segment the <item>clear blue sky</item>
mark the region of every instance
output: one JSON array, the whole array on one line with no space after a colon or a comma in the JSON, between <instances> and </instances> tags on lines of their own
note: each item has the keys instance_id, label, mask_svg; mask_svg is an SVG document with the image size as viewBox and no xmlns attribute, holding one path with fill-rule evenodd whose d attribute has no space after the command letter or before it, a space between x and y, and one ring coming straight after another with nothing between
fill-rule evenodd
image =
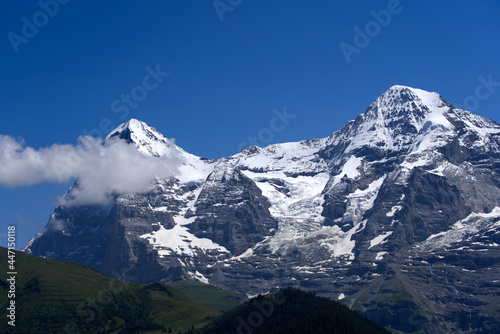
<instances>
[{"instance_id":1,"label":"clear blue sky","mask_svg":"<svg viewBox=\"0 0 500 334\"><path fill-rule=\"evenodd\" d=\"M499 121L500 86L492 86L489 91L482 89L478 100L476 90L482 79L500 82L500 1L408 1L319 1L219 0L219 14L211 1L71 1L58 7L48 6L54 16L43 14L37 1L7 2L0 3L1 109L0 134L24 138L27 145L38 148L58 143L74 144L85 131L98 130L103 119L116 126L123 122L122 115L128 107L127 119L133 117L147 122L189 152L212 159L236 153L249 136L258 136L262 129L269 128L274 108L296 115L285 127L260 141L261 144L325 137L365 110L372 101L392 85L400 84L438 92L454 105L471 105L476 113ZM57 196L64 193L69 184L44 184L30 187L0 188L0 245L6 245L7 224L18 224L18 246L22 246L45 225L57 202ZM157 67L170 74L157 83L151 78L145 82L151 90L145 90L143 80L148 73L147 66L152 71ZM128 102L135 107L130 109L120 98L133 92L138 100ZM354 38L358 30L369 33L369 42ZM372 11L379 13L383 10L391 16L381 16L382 24L377 23ZM352 46L348 63L340 44ZM28 28L34 21L39 25L34 32Z\"/></svg>"}]
</instances>

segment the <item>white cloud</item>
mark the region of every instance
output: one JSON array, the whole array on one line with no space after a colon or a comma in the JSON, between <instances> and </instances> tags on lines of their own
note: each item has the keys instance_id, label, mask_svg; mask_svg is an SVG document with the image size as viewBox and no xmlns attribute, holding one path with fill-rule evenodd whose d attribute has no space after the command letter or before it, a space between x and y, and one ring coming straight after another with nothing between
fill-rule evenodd
<instances>
[{"instance_id":1,"label":"white cloud","mask_svg":"<svg viewBox=\"0 0 500 334\"><path fill-rule=\"evenodd\" d=\"M119 139L104 140L85 136L79 138L79 144L75 146L67 144L55 144L50 147L37 149L25 146L23 141L18 141L9 136L0 135L0 185L7 187L26 186L49 182L65 183L75 178L78 185L72 188L70 192L60 199L61 204L66 206L78 204L108 204L113 194L145 191L154 177L165 178L175 176L182 161L181 157L173 151L170 155L158 158L146 155L137 150L136 146Z\"/></svg>"},{"instance_id":2,"label":"white cloud","mask_svg":"<svg viewBox=\"0 0 500 334\"><path fill-rule=\"evenodd\" d=\"M64 230L65 226L65 222L62 220L55 219L53 214L49 220L48 226L50 226L50 228L57 231L61 231Z\"/></svg>"}]
</instances>

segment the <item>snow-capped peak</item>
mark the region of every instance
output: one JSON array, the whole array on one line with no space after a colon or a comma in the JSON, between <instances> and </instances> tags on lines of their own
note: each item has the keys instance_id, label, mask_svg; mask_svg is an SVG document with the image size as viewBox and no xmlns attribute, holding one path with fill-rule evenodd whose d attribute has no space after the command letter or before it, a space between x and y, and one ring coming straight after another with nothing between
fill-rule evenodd
<instances>
[{"instance_id":1,"label":"snow-capped peak","mask_svg":"<svg viewBox=\"0 0 500 334\"><path fill-rule=\"evenodd\" d=\"M213 169L216 161L208 160L189 153L185 151L180 147L174 144L174 140L166 137L153 127L137 119L130 119L129 121L120 125L107 136L106 141L116 137L126 141L131 144L135 144L138 150L145 154L156 157L175 157L183 161L180 170L179 180L184 183L195 181L204 180Z\"/></svg>"},{"instance_id":2,"label":"snow-capped peak","mask_svg":"<svg viewBox=\"0 0 500 334\"><path fill-rule=\"evenodd\" d=\"M106 138L108 140L115 137L125 140L129 143L134 143L141 152L152 156L159 157L167 154L175 145L172 140L165 137L153 127L151 127L144 122L134 119L130 119L129 121L120 125L109 134Z\"/></svg>"},{"instance_id":3,"label":"snow-capped peak","mask_svg":"<svg viewBox=\"0 0 500 334\"><path fill-rule=\"evenodd\" d=\"M452 130L454 127L448 119L453 106L442 98L439 94L401 85L394 85L377 98L367 109L365 113L360 115L352 122L347 123L343 128L331 136L331 142L335 148L339 145L347 148L342 153L354 152L365 147L373 147L379 150L398 151L402 149L406 149L416 141L422 140L416 137L428 132L438 132Z\"/></svg>"},{"instance_id":4,"label":"snow-capped peak","mask_svg":"<svg viewBox=\"0 0 500 334\"><path fill-rule=\"evenodd\" d=\"M429 114L440 115L454 107L450 103L445 100L437 93L400 85L394 85L385 92L373 102L368 109L366 115L371 115L380 118L403 118L408 121L418 129L426 122Z\"/></svg>"},{"instance_id":5,"label":"snow-capped peak","mask_svg":"<svg viewBox=\"0 0 500 334\"><path fill-rule=\"evenodd\" d=\"M397 123L401 128L413 127L418 132L425 126L433 124L448 128L452 127L451 123L447 120L446 114L454 108L451 104L444 99L437 93L400 85L394 85L373 102L369 107L364 115L365 119L376 120L377 125L387 128L393 128Z\"/></svg>"}]
</instances>

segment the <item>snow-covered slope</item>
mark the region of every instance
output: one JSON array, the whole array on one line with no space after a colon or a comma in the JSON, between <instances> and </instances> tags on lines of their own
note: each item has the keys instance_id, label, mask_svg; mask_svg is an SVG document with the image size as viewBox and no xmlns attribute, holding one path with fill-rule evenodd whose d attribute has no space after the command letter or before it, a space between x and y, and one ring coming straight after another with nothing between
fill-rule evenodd
<instances>
[{"instance_id":1,"label":"snow-covered slope","mask_svg":"<svg viewBox=\"0 0 500 334\"><path fill-rule=\"evenodd\" d=\"M136 119L131 119L127 122L122 124L112 131L106 138L108 140L112 138L117 137L131 143L136 143L137 149L145 154L158 157L171 154L172 150L176 150L183 151L174 145L173 141L165 137L154 128Z\"/></svg>"},{"instance_id":2,"label":"snow-covered slope","mask_svg":"<svg viewBox=\"0 0 500 334\"><path fill-rule=\"evenodd\" d=\"M326 138L248 148L227 158L209 160L189 154L147 124L134 119L119 126L107 138L118 137L134 145L145 154L157 157L179 154L185 162L179 177L166 180L156 179L148 192L118 195L112 207L57 208L45 230L26 245L25 250L34 254L84 263L120 278L136 282L169 281L187 277L251 294L273 291L282 286L297 286L340 299L380 323L407 332L423 330L429 333L482 328L485 332L500 320L493 314L500 302L491 295L500 296L500 286L491 278L500 275L500 228L498 224L500 201L500 126L493 121L452 106L438 94L404 86L393 86L374 101L363 114ZM456 321L473 312L480 322ZM58 228L60 220L65 222L63 229Z\"/></svg>"},{"instance_id":3,"label":"snow-covered slope","mask_svg":"<svg viewBox=\"0 0 500 334\"><path fill-rule=\"evenodd\" d=\"M127 122L122 124L112 131L106 138L108 140L115 137L125 140L129 143L135 144L138 150L147 155L156 157L171 156L180 156L185 163L180 168L181 173L179 179L184 183L189 182L205 180L207 176L213 169L214 163L196 156L185 151L176 145L172 139L167 138L152 127L143 122L136 119L131 119Z\"/></svg>"}]
</instances>

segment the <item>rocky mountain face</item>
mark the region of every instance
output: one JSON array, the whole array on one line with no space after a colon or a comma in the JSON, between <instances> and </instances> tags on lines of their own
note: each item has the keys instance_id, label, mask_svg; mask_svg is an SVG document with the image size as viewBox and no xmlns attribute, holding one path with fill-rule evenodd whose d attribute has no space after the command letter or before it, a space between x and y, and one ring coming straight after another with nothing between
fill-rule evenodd
<instances>
[{"instance_id":1,"label":"rocky mountain face","mask_svg":"<svg viewBox=\"0 0 500 334\"><path fill-rule=\"evenodd\" d=\"M184 163L177 178L153 180L148 192L117 195L113 204L108 206L57 207L43 231L29 242L23 250L36 255L82 263L119 278L138 283L191 278L250 295L274 291L285 286L301 287L340 300L380 324L404 332L448 333L458 330L469 333L499 333L500 327L500 125L491 120L454 107L438 94L403 86L393 86L373 102L363 114L326 138L258 147L251 146L230 157L210 160L191 155L168 141L152 127L133 119L114 130L107 138L118 137L136 146L145 154L159 157L175 153L183 157Z\"/></svg>"}]
</instances>

